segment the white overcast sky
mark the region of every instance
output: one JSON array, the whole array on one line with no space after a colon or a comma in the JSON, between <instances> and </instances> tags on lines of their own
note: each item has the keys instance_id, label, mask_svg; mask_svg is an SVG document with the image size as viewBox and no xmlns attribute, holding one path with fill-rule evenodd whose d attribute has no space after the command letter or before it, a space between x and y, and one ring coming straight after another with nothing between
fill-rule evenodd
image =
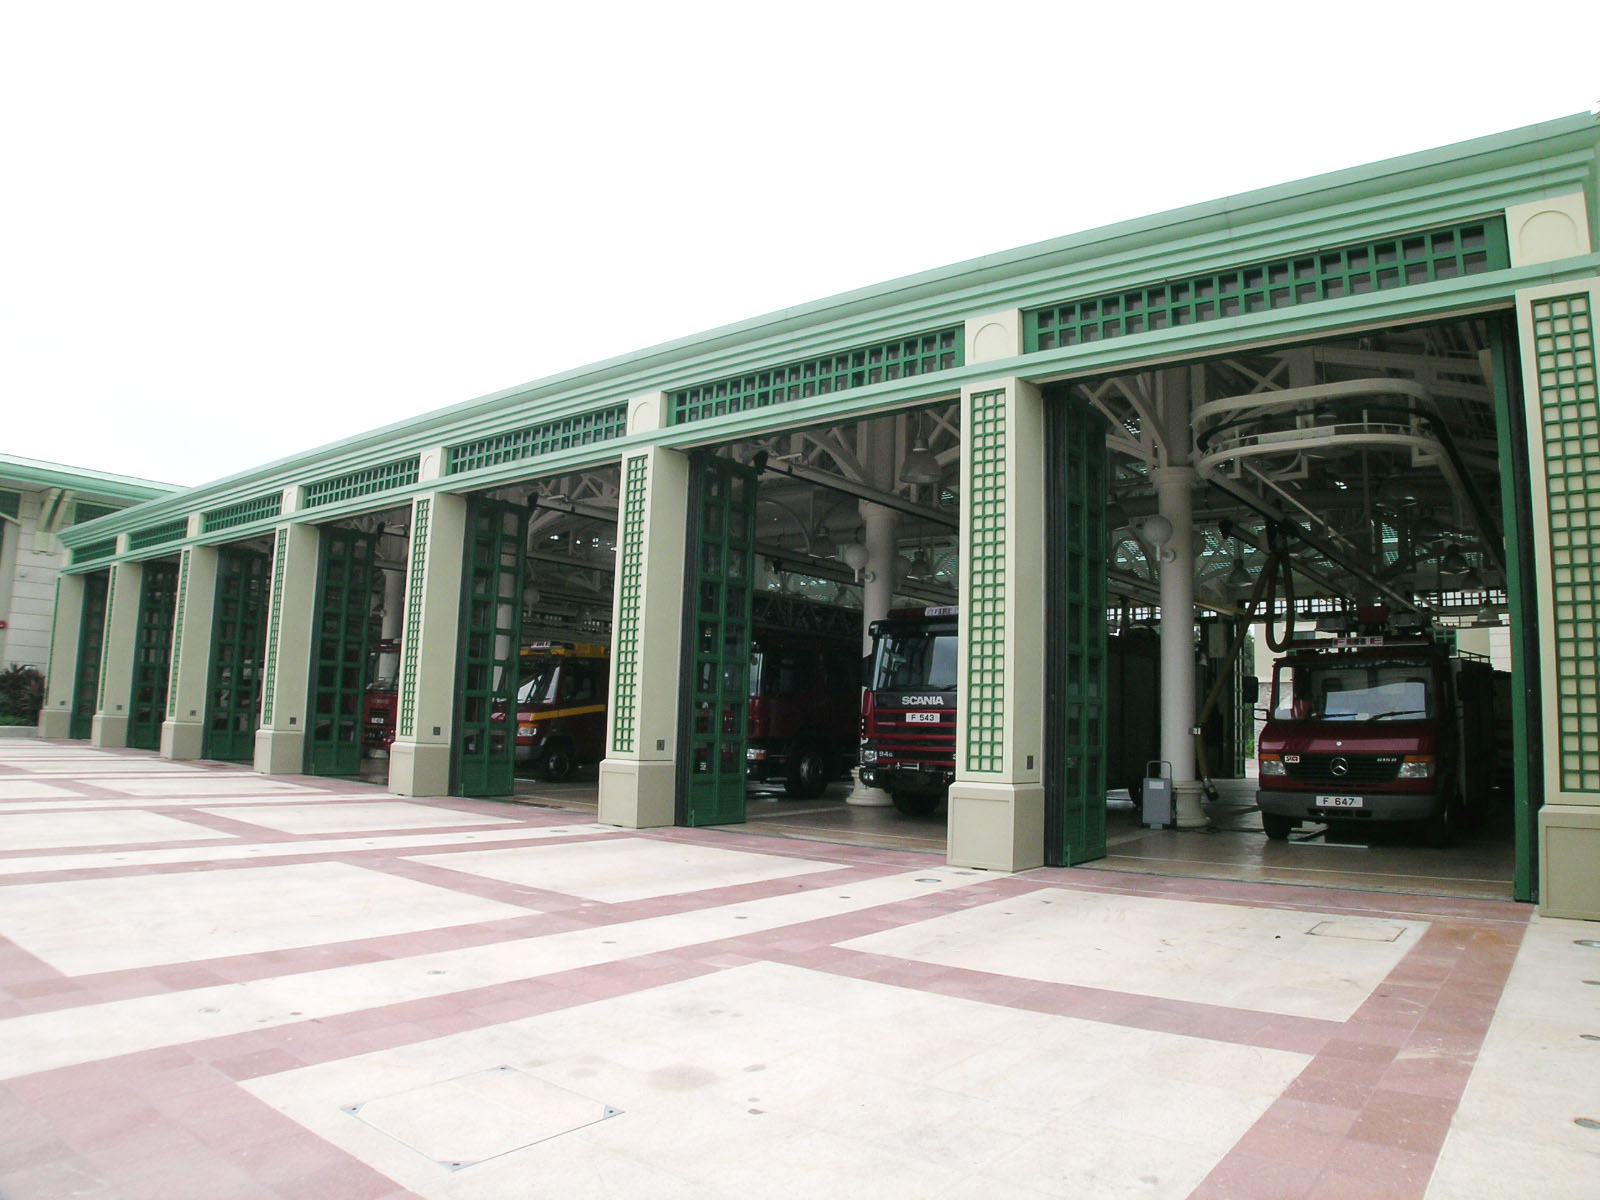
<instances>
[{"instance_id":1,"label":"white overcast sky","mask_svg":"<svg viewBox=\"0 0 1600 1200\"><path fill-rule=\"evenodd\" d=\"M1600 2L1080 4L997 0L764 4L339 3L54 1L6 5L0 34L0 446L4 452L193 485L405 417L701 330L912 272L1165 209L1588 110L1600 97Z\"/></svg>"}]
</instances>

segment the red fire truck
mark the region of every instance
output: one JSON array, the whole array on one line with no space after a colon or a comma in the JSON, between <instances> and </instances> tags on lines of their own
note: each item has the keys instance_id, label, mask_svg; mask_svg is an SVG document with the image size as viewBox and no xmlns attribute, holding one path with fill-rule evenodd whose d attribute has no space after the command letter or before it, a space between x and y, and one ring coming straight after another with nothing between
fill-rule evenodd
<instances>
[{"instance_id":1,"label":"red fire truck","mask_svg":"<svg viewBox=\"0 0 1600 1200\"><path fill-rule=\"evenodd\" d=\"M609 680L608 646L548 641L535 641L522 649L517 705L516 761L530 767L550 782L566 780L580 763L595 762L604 757Z\"/></svg>"},{"instance_id":2,"label":"red fire truck","mask_svg":"<svg viewBox=\"0 0 1600 1200\"><path fill-rule=\"evenodd\" d=\"M1383 609L1363 609L1360 633L1296 646L1275 664L1269 718L1258 738L1260 789L1256 798L1267 837L1282 841L1301 820L1336 823L1417 822L1431 845L1446 845L1461 825L1481 822L1502 766L1509 762L1509 677L1481 659L1457 654L1424 629L1399 634L1386 629Z\"/></svg>"},{"instance_id":3,"label":"red fire truck","mask_svg":"<svg viewBox=\"0 0 1600 1200\"><path fill-rule=\"evenodd\" d=\"M861 661L859 633L854 637L758 630L751 648L750 691L747 752L747 779L755 783L781 778L790 797L814 799L854 761L858 746Z\"/></svg>"},{"instance_id":4,"label":"red fire truck","mask_svg":"<svg viewBox=\"0 0 1600 1200\"><path fill-rule=\"evenodd\" d=\"M874 642L862 704L861 731L861 781L888 791L897 810L908 815L930 814L945 797L955 773L958 640L957 607L898 610L870 626ZM1107 639L1106 776L1109 786L1138 789L1145 764L1157 756L1159 740L1159 652L1154 637L1129 635Z\"/></svg>"}]
</instances>

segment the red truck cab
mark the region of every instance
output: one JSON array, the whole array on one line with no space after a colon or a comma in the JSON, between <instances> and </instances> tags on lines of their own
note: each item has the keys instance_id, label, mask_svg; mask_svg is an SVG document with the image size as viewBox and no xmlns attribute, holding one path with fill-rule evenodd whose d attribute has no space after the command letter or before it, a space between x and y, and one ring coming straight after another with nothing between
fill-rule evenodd
<instances>
[{"instance_id":1,"label":"red truck cab","mask_svg":"<svg viewBox=\"0 0 1600 1200\"><path fill-rule=\"evenodd\" d=\"M604 757L609 681L608 646L541 641L522 648L517 704L516 760L552 782L567 779L580 763L595 762Z\"/></svg>"},{"instance_id":2,"label":"red truck cab","mask_svg":"<svg viewBox=\"0 0 1600 1200\"><path fill-rule=\"evenodd\" d=\"M1496 757L1502 750L1494 702L1499 674L1485 661L1458 656L1423 632L1409 637L1378 633L1310 643L1292 650L1274 666L1269 719L1258 737L1259 785L1257 800L1267 837L1282 841L1301 820L1332 822L1414 822L1423 825L1430 844L1446 845L1459 825L1481 820L1497 775Z\"/></svg>"},{"instance_id":3,"label":"red truck cab","mask_svg":"<svg viewBox=\"0 0 1600 1200\"><path fill-rule=\"evenodd\" d=\"M957 671L959 666L957 607L898 610L870 626L873 644L861 706L861 782L887 791L897 810L908 815L924 815L933 811L946 794L955 774Z\"/></svg>"},{"instance_id":4,"label":"red truck cab","mask_svg":"<svg viewBox=\"0 0 1600 1200\"><path fill-rule=\"evenodd\" d=\"M762 632L752 641L747 742L747 779L755 783L781 778L789 796L814 799L855 760L857 750L860 673L859 638L838 638L818 634Z\"/></svg>"}]
</instances>

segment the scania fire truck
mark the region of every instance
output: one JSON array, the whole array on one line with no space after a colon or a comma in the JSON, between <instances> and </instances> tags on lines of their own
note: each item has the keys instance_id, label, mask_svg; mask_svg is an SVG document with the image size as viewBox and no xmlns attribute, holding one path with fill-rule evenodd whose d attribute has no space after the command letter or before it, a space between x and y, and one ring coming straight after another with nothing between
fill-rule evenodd
<instances>
[{"instance_id":1,"label":"scania fire truck","mask_svg":"<svg viewBox=\"0 0 1600 1200\"><path fill-rule=\"evenodd\" d=\"M1403 633L1389 630L1383 609L1361 609L1359 633L1295 646L1275 664L1269 718L1258 738L1260 789L1256 798L1267 837L1283 841L1299 822L1416 822L1432 845L1446 845L1461 825L1481 822L1502 766L1509 762L1509 676L1482 659L1457 654L1423 628Z\"/></svg>"}]
</instances>

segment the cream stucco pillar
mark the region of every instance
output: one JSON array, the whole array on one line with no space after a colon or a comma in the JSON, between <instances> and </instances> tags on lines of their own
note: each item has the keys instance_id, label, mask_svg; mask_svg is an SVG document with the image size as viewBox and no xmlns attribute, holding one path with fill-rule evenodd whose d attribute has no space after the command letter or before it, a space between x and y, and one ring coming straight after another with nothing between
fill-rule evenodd
<instances>
[{"instance_id":1,"label":"cream stucco pillar","mask_svg":"<svg viewBox=\"0 0 1600 1200\"><path fill-rule=\"evenodd\" d=\"M1042 865L1044 858L1044 790L1043 785L1045 588L1041 544L1045 522L1045 427L1043 399L1036 387L1011 377L963 390L961 481L961 660L958 681L956 776L949 795L948 860L952 864L1015 872Z\"/></svg>"},{"instance_id":2,"label":"cream stucco pillar","mask_svg":"<svg viewBox=\"0 0 1600 1200\"><path fill-rule=\"evenodd\" d=\"M687 548L690 469L688 457L670 449L652 448L627 455L623 461L618 556L614 596L611 699L608 717L607 754L599 769L599 821L632 829L674 825L676 813L676 756L679 714L685 557Z\"/></svg>"},{"instance_id":3,"label":"cream stucco pillar","mask_svg":"<svg viewBox=\"0 0 1600 1200\"><path fill-rule=\"evenodd\" d=\"M261 723L255 734L254 769L271 774L301 773L304 768L304 743L308 703L317 579L320 562L321 530L313 525L291 524L279 526L275 533L266 650L263 672Z\"/></svg>"},{"instance_id":4,"label":"cream stucco pillar","mask_svg":"<svg viewBox=\"0 0 1600 1200\"><path fill-rule=\"evenodd\" d=\"M184 549L180 563L174 637L171 659L166 718L162 725L160 755L177 761L199 759L203 750L217 574L221 553L215 546L195 546Z\"/></svg>"},{"instance_id":5,"label":"cream stucco pillar","mask_svg":"<svg viewBox=\"0 0 1600 1200\"><path fill-rule=\"evenodd\" d=\"M46 738L66 738L70 736L71 716L74 692L78 673L78 660L86 583L83 575L60 575L58 579L55 605L52 621L51 645L46 675L46 698L39 720L39 736Z\"/></svg>"},{"instance_id":6,"label":"cream stucco pillar","mask_svg":"<svg viewBox=\"0 0 1600 1200\"><path fill-rule=\"evenodd\" d=\"M91 745L104 748L126 746L141 593L144 573L142 564L125 562L111 566L108 586L106 621L96 707L90 738Z\"/></svg>"},{"instance_id":7,"label":"cream stucco pillar","mask_svg":"<svg viewBox=\"0 0 1600 1200\"><path fill-rule=\"evenodd\" d=\"M468 504L465 496L439 492L416 497L413 507L401 631L400 672L397 687L396 737L390 751L389 788L402 796L437 796L449 794L459 632L461 619L463 556Z\"/></svg>"}]
</instances>

